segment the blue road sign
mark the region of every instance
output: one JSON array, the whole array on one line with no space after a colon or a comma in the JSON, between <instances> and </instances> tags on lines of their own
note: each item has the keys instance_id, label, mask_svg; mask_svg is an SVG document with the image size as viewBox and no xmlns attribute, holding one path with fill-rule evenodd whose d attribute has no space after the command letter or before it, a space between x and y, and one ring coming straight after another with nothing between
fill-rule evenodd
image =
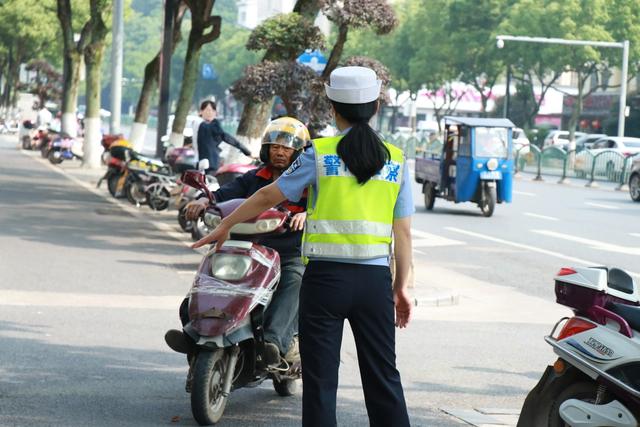
<instances>
[{"instance_id":1,"label":"blue road sign","mask_svg":"<svg viewBox=\"0 0 640 427\"><path fill-rule=\"evenodd\" d=\"M205 80L216 80L218 76L217 75L212 64L203 64L202 67L202 78Z\"/></svg>"},{"instance_id":2,"label":"blue road sign","mask_svg":"<svg viewBox=\"0 0 640 427\"><path fill-rule=\"evenodd\" d=\"M297 62L302 65L305 65L313 69L316 73L320 74L324 69L327 63L327 59L319 50L315 50L307 49L304 53L297 58Z\"/></svg>"}]
</instances>

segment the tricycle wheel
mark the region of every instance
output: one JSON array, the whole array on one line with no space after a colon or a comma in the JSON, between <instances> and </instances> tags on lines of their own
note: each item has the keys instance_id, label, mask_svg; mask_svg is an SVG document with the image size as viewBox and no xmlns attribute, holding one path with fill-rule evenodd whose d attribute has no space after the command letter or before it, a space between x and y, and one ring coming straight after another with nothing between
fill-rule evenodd
<instances>
[{"instance_id":1,"label":"tricycle wheel","mask_svg":"<svg viewBox=\"0 0 640 427\"><path fill-rule=\"evenodd\" d=\"M496 190L495 183L492 187L487 181L483 183L480 207L483 216L487 217L491 217L494 211L496 202Z\"/></svg>"},{"instance_id":2,"label":"tricycle wheel","mask_svg":"<svg viewBox=\"0 0 640 427\"><path fill-rule=\"evenodd\" d=\"M217 423L221 419L227 402L227 398L223 393L224 378L227 366L224 349L218 349L214 351L202 351L197 354L194 368L191 395L191 406L193 415L198 424L203 425L212 425Z\"/></svg>"},{"instance_id":3,"label":"tricycle wheel","mask_svg":"<svg viewBox=\"0 0 640 427\"><path fill-rule=\"evenodd\" d=\"M429 182L425 182L423 188L425 208L428 210L432 210L434 206L436 196L435 187L433 183Z\"/></svg>"}]
</instances>

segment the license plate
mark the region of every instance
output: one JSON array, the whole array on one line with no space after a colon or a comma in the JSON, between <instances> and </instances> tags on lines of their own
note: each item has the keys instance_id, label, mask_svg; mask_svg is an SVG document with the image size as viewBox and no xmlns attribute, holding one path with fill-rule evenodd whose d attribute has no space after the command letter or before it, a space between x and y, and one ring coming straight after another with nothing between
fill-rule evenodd
<instances>
[{"instance_id":1,"label":"license plate","mask_svg":"<svg viewBox=\"0 0 640 427\"><path fill-rule=\"evenodd\" d=\"M501 171L484 171L480 173L480 179L485 180L500 180L502 179L502 175Z\"/></svg>"}]
</instances>

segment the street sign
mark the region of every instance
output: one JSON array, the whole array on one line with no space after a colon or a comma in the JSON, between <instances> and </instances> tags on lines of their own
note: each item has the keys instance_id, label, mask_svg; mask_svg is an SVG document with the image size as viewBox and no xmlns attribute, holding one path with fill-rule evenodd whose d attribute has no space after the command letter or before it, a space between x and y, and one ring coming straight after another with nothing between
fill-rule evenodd
<instances>
[{"instance_id":1,"label":"street sign","mask_svg":"<svg viewBox=\"0 0 640 427\"><path fill-rule=\"evenodd\" d=\"M316 73L321 74L327 64L327 60L318 49L314 50L308 49L296 59L299 64L307 66L313 69Z\"/></svg>"},{"instance_id":2,"label":"street sign","mask_svg":"<svg viewBox=\"0 0 640 427\"><path fill-rule=\"evenodd\" d=\"M216 80L217 78L218 77L212 64L203 64L202 67L202 78L205 80Z\"/></svg>"}]
</instances>

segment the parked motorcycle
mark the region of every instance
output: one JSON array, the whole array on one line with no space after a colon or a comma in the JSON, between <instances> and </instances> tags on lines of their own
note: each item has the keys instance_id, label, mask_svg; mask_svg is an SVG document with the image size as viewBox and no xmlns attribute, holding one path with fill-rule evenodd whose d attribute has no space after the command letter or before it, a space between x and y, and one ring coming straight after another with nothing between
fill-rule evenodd
<instances>
[{"instance_id":1,"label":"parked motorcycle","mask_svg":"<svg viewBox=\"0 0 640 427\"><path fill-rule=\"evenodd\" d=\"M120 140L124 140L123 134L103 134L101 140L101 144L104 150L101 156L102 164L107 165L109 160L110 153L110 149L111 145Z\"/></svg>"},{"instance_id":2,"label":"parked motorcycle","mask_svg":"<svg viewBox=\"0 0 640 427\"><path fill-rule=\"evenodd\" d=\"M269 303L280 276L280 260L277 252L252 241L258 237L285 232L290 214L286 211L273 208L263 213L256 218L234 226L231 231L232 239L242 238L244 240L227 240L220 250L211 250L204 256L186 301L182 308L183 329L191 346L187 352L190 365L186 388L191 395L191 406L194 417L200 425L216 424L222 417L230 392L243 387L254 387L268 379L272 380L276 392L283 397L294 393L297 379L302 375L299 358L296 354L277 366L264 364L263 312ZM181 181L204 192L212 203L203 216L208 226L213 227L234 210L244 200L238 199L215 205L204 175L198 171L187 171L182 176Z\"/></svg>"},{"instance_id":3,"label":"parked motorcycle","mask_svg":"<svg viewBox=\"0 0 640 427\"><path fill-rule=\"evenodd\" d=\"M545 340L559 357L552 366L548 366L539 382L527 396L521 412L518 427L548 426L595 427L602 426L637 427L640 415L640 294L634 279L623 270L616 268L591 267L587 268L562 268L555 279L555 292L558 303L570 307L574 313L573 317L560 319Z\"/></svg>"},{"instance_id":4,"label":"parked motorcycle","mask_svg":"<svg viewBox=\"0 0 640 427\"><path fill-rule=\"evenodd\" d=\"M74 146L76 142L74 138L65 133L55 134L49 141L48 156L49 161L53 164L60 164L65 160L69 160L75 158L82 160L82 156L79 152L78 148Z\"/></svg>"},{"instance_id":5,"label":"parked motorcycle","mask_svg":"<svg viewBox=\"0 0 640 427\"><path fill-rule=\"evenodd\" d=\"M105 174L97 183L97 188L101 186L102 181L106 180L110 194L115 198L122 198L126 196L124 191L128 173L127 166L127 162L132 159L133 146L128 140L120 139L110 143L108 154L103 157L107 165L107 170Z\"/></svg>"},{"instance_id":6,"label":"parked motorcycle","mask_svg":"<svg viewBox=\"0 0 640 427\"><path fill-rule=\"evenodd\" d=\"M18 135L22 149L27 150L32 150L32 140L35 136L36 131L35 124L29 120L24 120L21 124Z\"/></svg>"}]
</instances>

